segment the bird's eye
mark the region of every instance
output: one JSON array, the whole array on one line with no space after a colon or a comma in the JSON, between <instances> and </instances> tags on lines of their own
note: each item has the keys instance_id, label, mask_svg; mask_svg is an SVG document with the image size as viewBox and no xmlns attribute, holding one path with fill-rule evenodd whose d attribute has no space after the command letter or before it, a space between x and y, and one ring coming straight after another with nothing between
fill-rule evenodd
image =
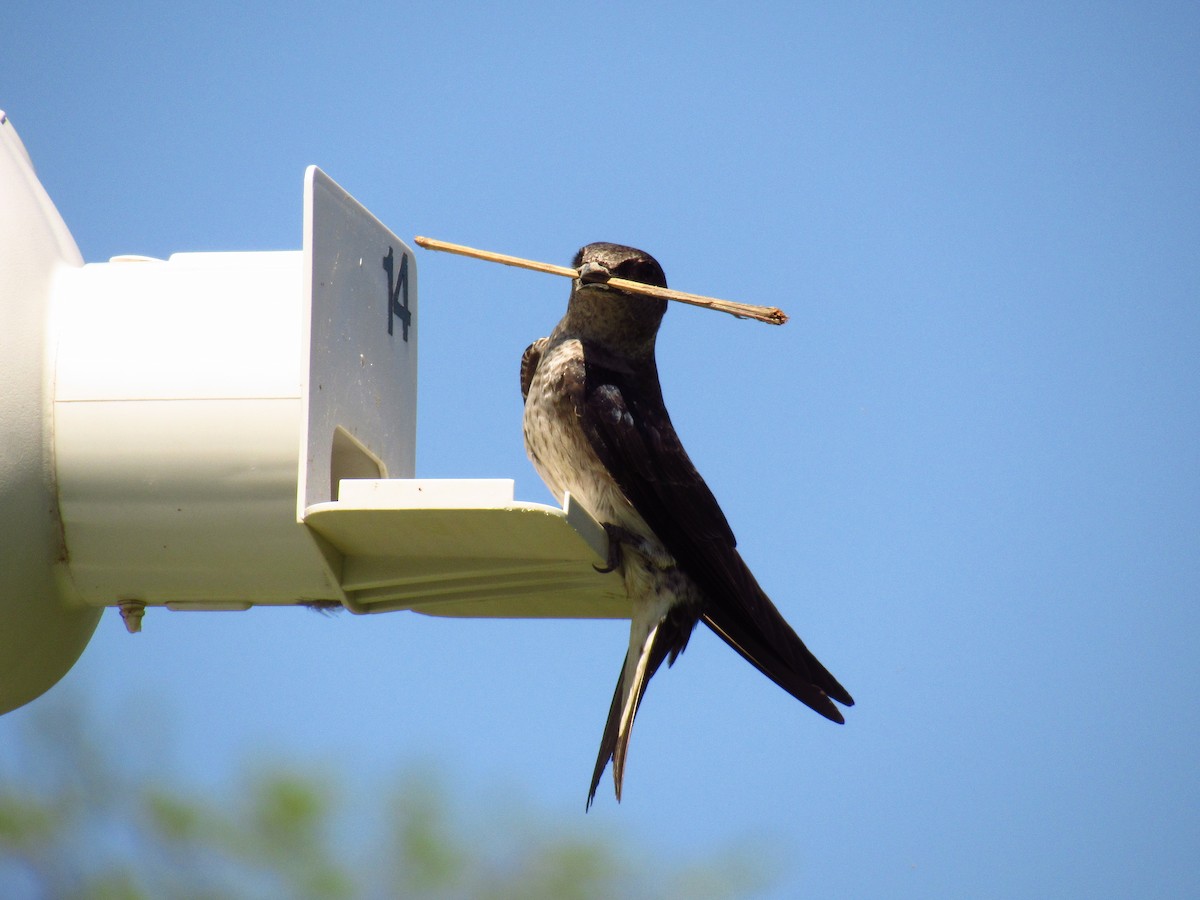
<instances>
[{"instance_id":1,"label":"bird's eye","mask_svg":"<svg viewBox=\"0 0 1200 900\"><path fill-rule=\"evenodd\" d=\"M617 268L616 273L619 277L638 282L655 285L660 284L663 280L660 268L650 261L642 259L630 259L622 262Z\"/></svg>"}]
</instances>

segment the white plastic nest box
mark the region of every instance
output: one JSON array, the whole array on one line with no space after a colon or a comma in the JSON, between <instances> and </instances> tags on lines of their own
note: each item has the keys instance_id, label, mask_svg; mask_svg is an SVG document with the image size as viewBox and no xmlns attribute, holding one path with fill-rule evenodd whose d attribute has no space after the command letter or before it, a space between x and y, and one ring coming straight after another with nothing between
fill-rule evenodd
<instances>
[{"instance_id":1,"label":"white plastic nest box","mask_svg":"<svg viewBox=\"0 0 1200 900\"><path fill-rule=\"evenodd\" d=\"M130 256L87 265L41 184L11 123L0 113L0 546L0 713L24 704L52 686L78 659L105 606L118 606L134 631L146 606L238 611L262 604L339 603L357 614L403 609L452 616L624 617L630 611L618 579L595 572L608 555L604 530L580 508L514 502L512 480L414 480L418 317L416 265L412 250L315 166L305 172L302 251L176 254L164 261Z\"/></svg>"}]
</instances>

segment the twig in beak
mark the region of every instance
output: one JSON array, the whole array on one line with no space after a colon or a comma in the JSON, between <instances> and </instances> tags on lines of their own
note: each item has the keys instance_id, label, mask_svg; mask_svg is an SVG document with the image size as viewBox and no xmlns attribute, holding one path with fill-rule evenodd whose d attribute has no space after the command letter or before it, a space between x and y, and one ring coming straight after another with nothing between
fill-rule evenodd
<instances>
[{"instance_id":1,"label":"twig in beak","mask_svg":"<svg viewBox=\"0 0 1200 900\"><path fill-rule=\"evenodd\" d=\"M787 321L787 315L780 309L724 300L670 289L614 277L604 283L619 289L681 302L727 313L740 318L750 318L770 324L781 325ZM496 252L477 249L421 236L416 236L413 242L426 249L441 251L540 272L574 278L579 277L579 271L573 268L535 261Z\"/></svg>"}]
</instances>

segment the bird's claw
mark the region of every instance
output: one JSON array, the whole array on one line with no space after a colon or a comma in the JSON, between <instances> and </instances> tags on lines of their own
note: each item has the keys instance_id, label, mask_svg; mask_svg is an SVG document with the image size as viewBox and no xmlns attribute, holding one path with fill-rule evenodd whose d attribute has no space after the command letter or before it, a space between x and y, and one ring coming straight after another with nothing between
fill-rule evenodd
<instances>
[{"instance_id":1,"label":"bird's claw","mask_svg":"<svg viewBox=\"0 0 1200 900\"><path fill-rule=\"evenodd\" d=\"M623 559L623 542L630 539L631 535L627 530L615 525L606 522L603 526L608 540L608 551L607 564L603 567L593 565L594 570L601 574L607 574L619 569Z\"/></svg>"}]
</instances>

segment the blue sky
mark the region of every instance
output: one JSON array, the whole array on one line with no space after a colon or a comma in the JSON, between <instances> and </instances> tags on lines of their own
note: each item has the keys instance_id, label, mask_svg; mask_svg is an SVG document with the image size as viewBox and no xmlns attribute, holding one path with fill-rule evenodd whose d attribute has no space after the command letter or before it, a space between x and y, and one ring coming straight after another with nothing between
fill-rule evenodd
<instances>
[{"instance_id":1,"label":"blue sky","mask_svg":"<svg viewBox=\"0 0 1200 900\"><path fill-rule=\"evenodd\" d=\"M659 338L659 363L671 416L734 526L743 553L787 617L859 702L840 729L809 713L702 630L676 666L655 678L640 715L620 807L606 779L584 827L621 831L669 856L716 842L764 842L784 871L779 894L837 897L1183 896L1197 893L1200 587L1200 127L1200 11L1192 4L606 4L573 10L562 4L70 4L19 0L0 10L0 98L87 260L182 251L299 249L302 170L317 163L403 238L417 233L563 264L589 240L628 242L656 255L675 288L783 307L793 319L781 330L676 305ZM578 817L627 636L623 622L444 621L406 614L326 619L297 609L186 615L151 610L135 638L108 612L83 659L63 683L117 717L167 719L181 742L172 763L198 783L220 783L233 757L267 748L325 761L368 783L412 759L437 759L464 794L498 785L572 822ZM420 253L421 357L417 472L422 477L515 477L518 498L548 500L521 447L517 362L526 343L552 329L566 301L566 281L448 256ZM0 746L26 715L27 708L0 719Z\"/></svg>"}]
</instances>

